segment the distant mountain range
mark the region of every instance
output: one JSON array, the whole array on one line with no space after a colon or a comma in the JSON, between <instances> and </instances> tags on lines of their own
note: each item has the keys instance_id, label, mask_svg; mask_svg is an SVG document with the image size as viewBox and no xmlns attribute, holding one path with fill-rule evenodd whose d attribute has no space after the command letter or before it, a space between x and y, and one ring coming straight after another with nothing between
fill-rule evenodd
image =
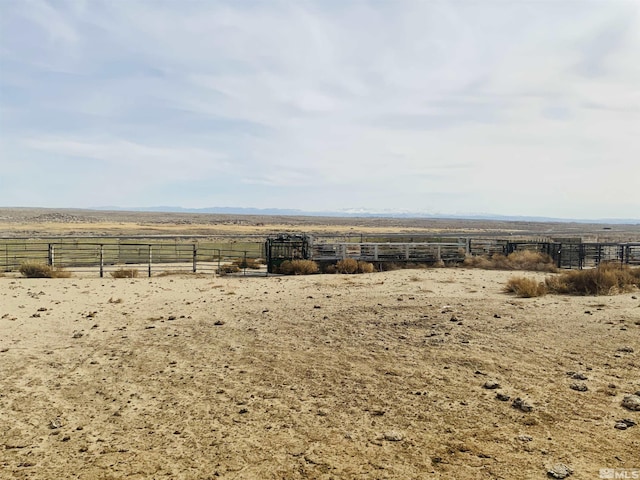
<instances>
[{"instance_id":1,"label":"distant mountain range","mask_svg":"<svg viewBox=\"0 0 640 480\"><path fill-rule=\"evenodd\" d=\"M362 209L348 209L340 211L309 211L294 209L225 207L187 208L172 206L132 207L105 206L91 208L92 210L111 211L157 212L172 213L224 214L231 215L295 216L370 218L423 218L446 219L484 220L503 221L542 222L563 222L617 224L640 224L640 218L632 219L569 219L549 217L496 215L492 214L456 214L450 215L403 211L389 211L379 212Z\"/></svg>"}]
</instances>

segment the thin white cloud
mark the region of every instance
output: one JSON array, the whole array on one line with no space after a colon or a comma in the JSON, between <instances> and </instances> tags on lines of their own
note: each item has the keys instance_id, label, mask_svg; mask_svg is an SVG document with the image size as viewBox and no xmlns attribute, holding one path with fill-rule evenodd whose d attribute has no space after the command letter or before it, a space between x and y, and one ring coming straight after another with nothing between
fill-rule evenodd
<instances>
[{"instance_id":1,"label":"thin white cloud","mask_svg":"<svg viewBox=\"0 0 640 480\"><path fill-rule=\"evenodd\" d=\"M119 169L124 162L138 170L156 170L137 198L133 189L127 204L148 205L158 197L153 186L225 180L225 185L237 193L203 194L201 207L225 201L240 206L298 207L317 210L354 207L458 212L483 210L497 213L569 216L637 216L640 209L640 187L631 179L640 177L640 89L640 3L620 1L548 2L281 1L277 2L34 1L12 4L0 27L0 60L3 64L2 124L11 142L0 153L26 159L49 154L64 166L65 157ZM79 198L70 184L67 204ZM15 203L6 192L1 192L0 203ZM608 192L594 198L593 189ZM172 202L182 203L177 192Z\"/></svg>"}]
</instances>

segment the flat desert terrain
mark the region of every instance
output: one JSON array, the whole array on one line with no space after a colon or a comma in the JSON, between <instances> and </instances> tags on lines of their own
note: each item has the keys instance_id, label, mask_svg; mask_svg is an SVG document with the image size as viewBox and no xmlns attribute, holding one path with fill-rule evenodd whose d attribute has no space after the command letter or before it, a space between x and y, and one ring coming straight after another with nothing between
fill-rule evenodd
<instances>
[{"instance_id":1,"label":"flat desert terrain","mask_svg":"<svg viewBox=\"0 0 640 480\"><path fill-rule=\"evenodd\" d=\"M0 277L0 476L4 479L438 479L543 479L554 465L563 464L573 469L572 479L596 479L603 468L640 468L640 425L621 430L613 427L623 418L640 424L640 412L621 407L622 398L640 390L640 301L638 292L602 297L569 297L550 295L535 299L519 299L501 292L505 282L514 273L453 268L397 271L353 276L339 275L255 278L184 275L133 279L91 278L43 279ZM515 398L525 401L525 411L512 405ZM523 273L542 280L543 273Z\"/></svg>"}]
</instances>

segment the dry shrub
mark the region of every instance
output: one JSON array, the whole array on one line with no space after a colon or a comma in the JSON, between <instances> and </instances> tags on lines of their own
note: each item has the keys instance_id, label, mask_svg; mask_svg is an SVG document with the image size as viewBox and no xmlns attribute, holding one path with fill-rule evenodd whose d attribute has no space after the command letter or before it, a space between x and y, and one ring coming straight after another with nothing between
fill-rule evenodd
<instances>
[{"instance_id":1,"label":"dry shrub","mask_svg":"<svg viewBox=\"0 0 640 480\"><path fill-rule=\"evenodd\" d=\"M557 269L552 258L548 254L530 250L521 250L513 252L507 256L500 254L495 254L491 256L472 256L468 257L464 260L463 265L470 268L476 268L494 270L515 270L536 271L555 272Z\"/></svg>"},{"instance_id":2,"label":"dry shrub","mask_svg":"<svg viewBox=\"0 0 640 480\"><path fill-rule=\"evenodd\" d=\"M303 275L314 274L318 272L319 268L317 263L311 260L302 260L287 260L281 263L278 269L279 273L287 275Z\"/></svg>"},{"instance_id":3,"label":"dry shrub","mask_svg":"<svg viewBox=\"0 0 640 480\"><path fill-rule=\"evenodd\" d=\"M368 262L359 261L358 264L358 273L372 273L376 270L375 269L373 264Z\"/></svg>"},{"instance_id":4,"label":"dry shrub","mask_svg":"<svg viewBox=\"0 0 640 480\"><path fill-rule=\"evenodd\" d=\"M261 269L261 263L260 259L252 258L238 258L233 261L233 264L237 266L240 269L247 269L245 268L254 269Z\"/></svg>"},{"instance_id":5,"label":"dry shrub","mask_svg":"<svg viewBox=\"0 0 640 480\"><path fill-rule=\"evenodd\" d=\"M28 278L68 278L71 276L70 272L58 267L53 267L43 264L26 262L22 264L19 270L22 275Z\"/></svg>"},{"instance_id":6,"label":"dry shrub","mask_svg":"<svg viewBox=\"0 0 640 480\"><path fill-rule=\"evenodd\" d=\"M629 291L636 287L640 287L640 268L630 268L627 266L615 262L600 264L597 268L582 270L568 271L556 276L545 279L548 291L555 293L577 295L609 295Z\"/></svg>"},{"instance_id":7,"label":"dry shrub","mask_svg":"<svg viewBox=\"0 0 640 480\"><path fill-rule=\"evenodd\" d=\"M505 292L509 293L513 293L520 297L527 298L537 297L545 295L547 292L547 288L544 282L539 282L533 279L522 277L511 277L508 281L504 289Z\"/></svg>"},{"instance_id":8,"label":"dry shrub","mask_svg":"<svg viewBox=\"0 0 640 480\"><path fill-rule=\"evenodd\" d=\"M370 273L374 272L374 265L371 263L355 260L357 259L347 258L337 262L335 268L337 273L345 274L349 274Z\"/></svg>"},{"instance_id":9,"label":"dry shrub","mask_svg":"<svg viewBox=\"0 0 640 480\"><path fill-rule=\"evenodd\" d=\"M138 275L138 270L136 269L129 269L121 268L119 269L114 271L109 274L114 278L118 279L119 278L136 278Z\"/></svg>"},{"instance_id":10,"label":"dry shrub","mask_svg":"<svg viewBox=\"0 0 640 480\"><path fill-rule=\"evenodd\" d=\"M221 265L217 272L217 273L222 275L227 274L237 273L241 271L240 267L234 263L231 264Z\"/></svg>"}]
</instances>

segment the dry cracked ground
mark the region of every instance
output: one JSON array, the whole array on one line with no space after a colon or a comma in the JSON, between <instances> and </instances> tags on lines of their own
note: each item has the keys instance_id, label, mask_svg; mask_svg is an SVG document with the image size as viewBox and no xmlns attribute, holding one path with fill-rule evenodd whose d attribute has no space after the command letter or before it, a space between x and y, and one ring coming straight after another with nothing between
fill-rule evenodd
<instances>
[{"instance_id":1,"label":"dry cracked ground","mask_svg":"<svg viewBox=\"0 0 640 480\"><path fill-rule=\"evenodd\" d=\"M126 279L77 278L46 280L0 277L0 477L10 479L216 479L512 479L545 478L554 464L570 466L572 479L594 479L601 468L640 468L640 426L613 428L622 418L640 424L640 412L621 407L622 398L640 390L640 303L637 292L614 296L519 299L501 292L510 273L455 269L433 269L379 273L356 276L320 275L301 277L246 278L191 276ZM522 399L522 408L513 407L515 398Z\"/></svg>"}]
</instances>

